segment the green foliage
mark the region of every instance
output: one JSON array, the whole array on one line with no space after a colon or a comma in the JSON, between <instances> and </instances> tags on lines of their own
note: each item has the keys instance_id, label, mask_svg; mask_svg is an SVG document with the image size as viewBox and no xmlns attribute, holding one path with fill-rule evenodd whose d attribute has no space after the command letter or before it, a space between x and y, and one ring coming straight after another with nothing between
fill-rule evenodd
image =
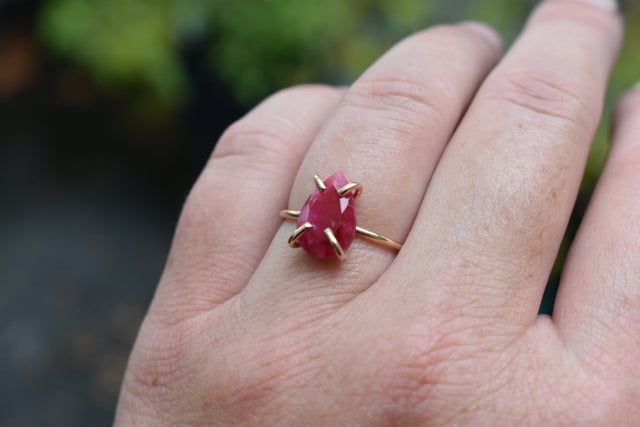
<instances>
[{"instance_id":1,"label":"green foliage","mask_svg":"<svg viewBox=\"0 0 640 427\"><path fill-rule=\"evenodd\" d=\"M135 94L169 107L178 105L189 96L189 82L181 55L181 46L193 40L202 41L208 46L212 75L226 83L239 104L250 105L277 89L299 83L317 81L339 84L348 84L393 43L406 35L435 23L473 19L485 21L498 28L508 44L515 38L536 0L449 0L445 1L409 0L323 0L51 0L43 6L40 22L42 41L54 52L87 69L105 90L117 93L136 89ZM640 77L640 6L635 4L627 14L627 36L620 62L615 72L605 110L610 113L615 99ZM599 175L607 152L607 133L602 127L597 136L587 169L585 184L590 189Z\"/></svg>"},{"instance_id":2,"label":"green foliage","mask_svg":"<svg viewBox=\"0 0 640 427\"><path fill-rule=\"evenodd\" d=\"M327 73L327 60L332 48L338 43L340 32L344 29L347 16L346 3L340 0L328 0L321 3L314 0L265 0L251 2L251 6L239 1L220 4L212 18L214 35L211 62L221 77L231 85L237 97L242 101L251 102L279 87L312 80Z\"/></svg>"},{"instance_id":3,"label":"green foliage","mask_svg":"<svg viewBox=\"0 0 640 427\"><path fill-rule=\"evenodd\" d=\"M43 40L54 51L70 58L91 72L97 81L105 88L116 91L122 90L134 82L142 83L152 96L165 103L177 102L185 93L186 82L184 72L176 51L176 37L168 19L171 1L154 1L113 0L103 1L73 0L54 0L45 4L41 18L41 32Z\"/></svg>"},{"instance_id":4,"label":"green foliage","mask_svg":"<svg viewBox=\"0 0 640 427\"><path fill-rule=\"evenodd\" d=\"M104 89L117 92L135 87L142 93L167 105L178 103L188 95L188 82L180 52L181 44L194 40L204 41L210 48L212 71L218 78L226 82L239 102L248 105L280 87L311 81L348 82L394 41L412 31L428 24L436 4L419 0L400 0L393 2L382 0L357 0L350 2L338 0L242 0L51 0L44 4L40 19L41 39L52 51L87 69Z\"/></svg>"},{"instance_id":5,"label":"green foliage","mask_svg":"<svg viewBox=\"0 0 640 427\"><path fill-rule=\"evenodd\" d=\"M486 21L499 29L508 43L516 36L535 0L450 0L446 1L406 0L323 0L51 0L44 3L40 21L42 41L54 52L87 69L106 90L118 92L134 88L143 89L137 92L170 106L189 96L189 87L180 50L182 45L192 40L204 41L210 48L209 56L213 74L228 85L238 102L249 105L279 88L302 82L319 81L343 84L349 82L394 42L410 33L435 23L471 19ZM640 18L637 5L629 14L627 46L612 86L617 93L637 78L640 47Z\"/></svg>"}]
</instances>

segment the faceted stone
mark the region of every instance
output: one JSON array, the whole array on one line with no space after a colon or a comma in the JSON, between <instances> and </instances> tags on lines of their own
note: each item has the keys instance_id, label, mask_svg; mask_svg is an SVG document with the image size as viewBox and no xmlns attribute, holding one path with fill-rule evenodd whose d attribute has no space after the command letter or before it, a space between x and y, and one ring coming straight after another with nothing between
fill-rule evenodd
<instances>
[{"instance_id":1,"label":"faceted stone","mask_svg":"<svg viewBox=\"0 0 640 427\"><path fill-rule=\"evenodd\" d=\"M324 232L325 228L331 228L341 247L346 251L354 241L356 225L356 212L354 195L352 191L343 197L339 197L338 190L349 183L341 172L337 172L324 181L326 188L322 193L319 189L314 190L302 208L297 224L299 227L309 221L313 227L301 236L298 241L299 245L313 256L320 258L330 258L336 256Z\"/></svg>"}]
</instances>

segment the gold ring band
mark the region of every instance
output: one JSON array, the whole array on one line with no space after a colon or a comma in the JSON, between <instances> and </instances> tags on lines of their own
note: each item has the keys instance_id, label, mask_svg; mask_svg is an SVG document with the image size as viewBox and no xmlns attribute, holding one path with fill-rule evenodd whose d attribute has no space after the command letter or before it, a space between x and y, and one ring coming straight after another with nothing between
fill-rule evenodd
<instances>
[{"instance_id":1,"label":"gold ring band","mask_svg":"<svg viewBox=\"0 0 640 427\"><path fill-rule=\"evenodd\" d=\"M372 241L381 245L392 249L399 250L402 248L402 244L382 235L365 229L358 226L356 226L356 234L362 237ZM297 220L300 215L300 211L288 210L283 210L280 212L280 216L285 219L292 220Z\"/></svg>"}]
</instances>

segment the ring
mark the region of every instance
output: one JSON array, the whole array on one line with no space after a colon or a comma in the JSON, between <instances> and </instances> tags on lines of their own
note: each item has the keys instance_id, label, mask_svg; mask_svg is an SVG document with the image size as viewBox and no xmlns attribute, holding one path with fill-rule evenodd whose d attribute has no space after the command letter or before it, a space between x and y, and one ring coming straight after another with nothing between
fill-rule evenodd
<instances>
[{"instance_id":1,"label":"ring","mask_svg":"<svg viewBox=\"0 0 640 427\"><path fill-rule=\"evenodd\" d=\"M345 251L351 246L356 234L386 247L398 250L402 249L402 244L379 234L357 226L356 217L355 201L361 196L363 188L360 183L350 183L341 172L336 172L324 181L317 174L313 177L316 187L305 203L300 211L282 210L279 215L284 219L297 220L297 227L288 240L289 245L293 248L301 247L316 258L331 258L336 257L342 261L346 260Z\"/></svg>"}]
</instances>

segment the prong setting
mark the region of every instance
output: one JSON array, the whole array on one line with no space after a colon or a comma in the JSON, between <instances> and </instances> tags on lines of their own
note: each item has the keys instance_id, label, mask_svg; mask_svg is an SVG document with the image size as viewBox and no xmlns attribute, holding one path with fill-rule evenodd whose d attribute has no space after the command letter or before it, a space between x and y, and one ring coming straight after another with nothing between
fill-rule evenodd
<instances>
[{"instance_id":1,"label":"prong setting","mask_svg":"<svg viewBox=\"0 0 640 427\"><path fill-rule=\"evenodd\" d=\"M345 252L341 246L331 228L325 228L324 232L327 238L337 257L341 261L346 261L346 256Z\"/></svg>"},{"instance_id":2,"label":"prong setting","mask_svg":"<svg viewBox=\"0 0 640 427\"><path fill-rule=\"evenodd\" d=\"M340 197L344 197L346 195L351 192L355 192L355 196L354 196L356 200L361 196L363 189L363 188L362 184L358 183L349 183L343 187L338 190L338 193Z\"/></svg>"},{"instance_id":3,"label":"prong setting","mask_svg":"<svg viewBox=\"0 0 640 427\"><path fill-rule=\"evenodd\" d=\"M282 210L280 213L280 217L286 219L293 220L297 220L300 215L300 211L288 210Z\"/></svg>"},{"instance_id":4,"label":"prong setting","mask_svg":"<svg viewBox=\"0 0 640 427\"><path fill-rule=\"evenodd\" d=\"M313 226L310 222L306 222L295 230L288 240L288 243L290 247L295 248L299 247L298 241L302 235L311 229Z\"/></svg>"},{"instance_id":5,"label":"prong setting","mask_svg":"<svg viewBox=\"0 0 640 427\"><path fill-rule=\"evenodd\" d=\"M345 252L352 244L354 237L359 236L388 248L398 250L402 249L402 244L382 235L357 226L357 216L355 201L362 195L363 187L359 182L349 182L341 172L336 172L325 180L321 179L319 175L313 176L316 189L311 194L300 211L287 209L280 211L280 218L297 221L297 228L289 238L288 243L293 248L300 247L317 258L337 258L343 261L347 258Z\"/></svg>"},{"instance_id":6,"label":"prong setting","mask_svg":"<svg viewBox=\"0 0 640 427\"><path fill-rule=\"evenodd\" d=\"M322 192L326 190L326 186L322 179L321 179L319 175L314 175L313 177L316 187L320 190L318 191Z\"/></svg>"}]
</instances>

